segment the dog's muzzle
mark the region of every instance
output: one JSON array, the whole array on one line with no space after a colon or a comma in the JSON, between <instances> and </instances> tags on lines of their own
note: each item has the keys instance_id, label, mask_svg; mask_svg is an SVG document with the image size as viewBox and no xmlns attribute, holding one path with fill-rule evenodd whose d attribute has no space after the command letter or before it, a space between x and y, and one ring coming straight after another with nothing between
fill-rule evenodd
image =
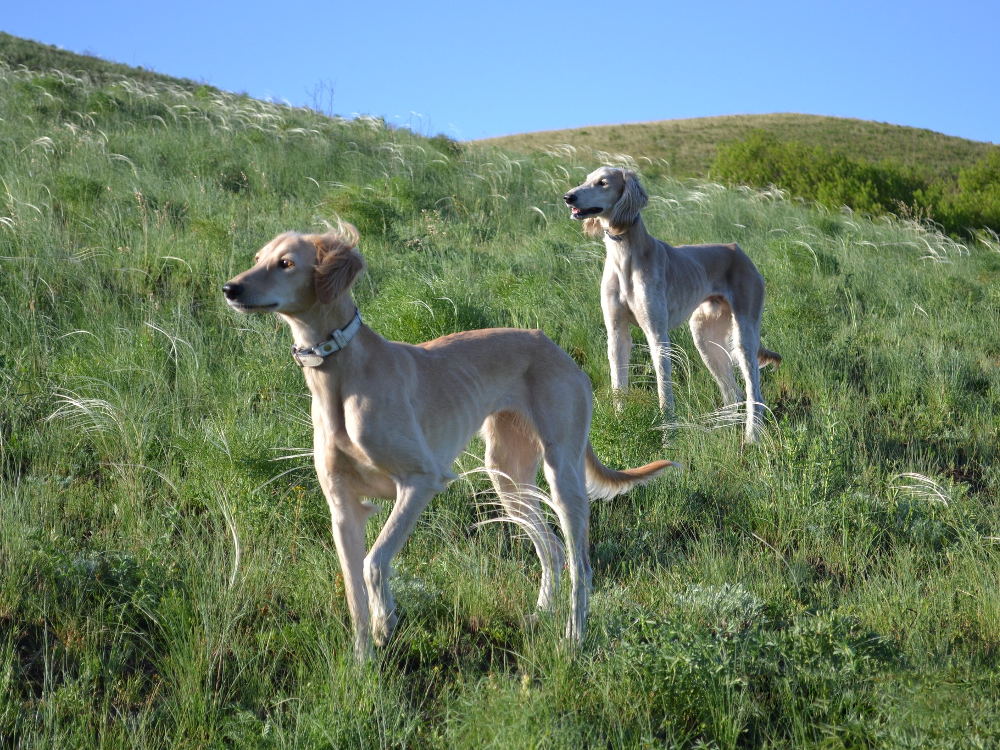
<instances>
[{"instance_id":1,"label":"dog's muzzle","mask_svg":"<svg viewBox=\"0 0 1000 750\"><path fill-rule=\"evenodd\" d=\"M230 307L240 312L246 313L270 311L277 307L279 303L271 303L259 305L247 304L239 299L245 291L244 285L238 283L228 282L222 286L223 293Z\"/></svg>"},{"instance_id":2,"label":"dog's muzzle","mask_svg":"<svg viewBox=\"0 0 1000 750\"><path fill-rule=\"evenodd\" d=\"M571 211L571 218L581 220L599 214L603 210L599 207L581 208L575 205L577 200L577 195L571 192L562 196L565 202Z\"/></svg>"}]
</instances>

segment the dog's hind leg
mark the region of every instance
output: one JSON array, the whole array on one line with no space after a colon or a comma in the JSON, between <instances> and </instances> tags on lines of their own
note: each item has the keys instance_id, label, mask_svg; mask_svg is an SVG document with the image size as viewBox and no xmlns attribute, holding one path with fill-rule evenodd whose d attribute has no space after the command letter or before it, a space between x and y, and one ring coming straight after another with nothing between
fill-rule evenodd
<instances>
[{"instance_id":1,"label":"dog's hind leg","mask_svg":"<svg viewBox=\"0 0 1000 750\"><path fill-rule=\"evenodd\" d=\"M743 400L743 394L736 381L734 371L735 362L731 352L734 345L733 334L734 321L730 307L723 299L708 299L695 310L690 319L689 324L694 344L720 390L724 406L733 407Z\"/></svg>"},{"instance_id":2,"label":"dog's hind leg","mask_svg":"<svg viewBox=\"0 0 1000 750\"><path fill-rule=\"evenodd\" d=\"M745 441L754 443L763 425L763 398L760 386L760 375L758 362L759 340L759 323L744 316L735 315L736 320L733 352L745 383L746 391L746 412Z\"/></svg>"},{"instance_id":3,"label":"dog's hind leg","mask_svg":"<svg viewBox=\"0 0 1000 750\"><path fill-rule=\"evenodd\" d=\"M564 557L563 546L541 513L539 496L541 492L536 484L541 454L541 449L533 429L518 415L512 412L501 412L490 416L483 425L482 433L485 443L485 461L492 482L508 518L525 531L534 546L542 568L541 582L537 606L540 611L550 611L554 608Z\"/></svg>"},{"instance_id":4,"label":"dog's hind leg","mask_svg":"<svg viewBox=\"0 0 1000 750\"><path fill-rule=\"evenodd\" d=\"M570 576L572 609L565 631L566 638L579 644L584 638L592 580L592 572L589 554L589 500L587 496L583 467L583 454L572 454L561 446L546 447L544 469L550 488L552 503L558 517L564 538Z\"/></svg>"},{"instance_id":5,"label":"dog's hind leg","mask_svg":"<svg viewBox=\"0 0 1000 750\"><path fill-rule=\"evenodd\" d=\"M586 490L584 461L591 415L592 394L588 378L574 365L559 377L550 371L544 381L538 383L532 394L532 415L542 448L544 472L549 485L552 506L558 518L562 532L570 576L572 610L565 630L566 638L578 643L584 639L592 579L589 551L589 500Z\"/></svg>"}]
</instances>

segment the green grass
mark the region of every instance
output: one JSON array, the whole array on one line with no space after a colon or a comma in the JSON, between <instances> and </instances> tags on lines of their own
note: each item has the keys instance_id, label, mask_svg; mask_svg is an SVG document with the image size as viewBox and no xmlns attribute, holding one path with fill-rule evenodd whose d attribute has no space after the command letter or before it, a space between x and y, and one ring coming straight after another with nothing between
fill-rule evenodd
<instances>
[{"instance_id":1,"label":"green grass","mask_svg":"<svg viewBox=\"0 0 1000 750\"><path fill-rule=\"evenodd\" d=\"M757 130L762 130L782 141L796 141L810 147L819 147L865 161L889 160L913 168L929 178L955 178L961 168L971 166L987 156L993 145L915 128L854 119L791 113L760 115L739 115L598 126L512 135L476 142L528 153L543 150L555 150L566 143L588 156L593 151L629 155L638 160L647 172L678 177L704 177L708 174L720 144L742 140Z\"/></svg>"},{"instance_id":2,"label":"green grass","mask_svg":"<svg viewBox=\"0 0 1000 750\"><path fill-rule=\"evenodd\" d=\"M997 455L1000 408L1000 247L960 244L916 224L833 213L769 193L643 174L652 199L645 218L653 234L678 242L739 241L768 279L763 342L785 356L782 368L763 377L771 417L762 443L742 449L739 431L713 419L718 396L685 331L678 331L677 422L663 447L649 358L637 347L624 414L612 411L597 290L603 250L566 217L559 196L597 163L593 154L523 156L422 138L371 119L344 121L199 88L0 68L0 460L0 744L18 747L990 747L999 735L1000 564ZM288 354L289 334L275 319L236 317L224 306L219 287L279 230L318 230L338 214L360 226L369 269L356 293L367 322L387 337L415 341L474 326L540 326L573 356L595 383L593 443L610 466L637 465L664 455L687 467L620 499L593 505L591 543L596 579L589 638L577 654L556 646L562 616L528 624L540 573L529 546L502 525L477 526L491 511L472 501L488 485L472 474L434 500L397 562L401 627L374 664L360 670L351 663L348 616L325 508L307 455L311 441L305 385ZM477 445L459 469L480 465Z\"/></svg>"},{"instance_id":3,"label":"green grass","mask_svg":"<svg viewBox=\"0 0 1000 750\"><path fill-rule=\"evenodd\" d=\"M0 32L0 58L13 68L21 67L38 72L53 70L63 71L97 82L110 82L125 77L146 83L178 85L190 89L202 88L214 91L218 90L194 81L167 76L148 69L133 67L95 57L91 55L74 53L55 46L41 43Z\"/></svg>"}]
</instances>

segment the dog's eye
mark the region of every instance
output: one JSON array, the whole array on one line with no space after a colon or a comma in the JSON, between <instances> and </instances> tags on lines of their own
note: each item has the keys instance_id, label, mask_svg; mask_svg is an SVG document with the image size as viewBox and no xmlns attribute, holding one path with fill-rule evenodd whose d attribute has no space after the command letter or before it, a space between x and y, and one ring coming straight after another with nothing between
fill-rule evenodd
<instances>
[{"instance_id":1,"label":"dog's eye","mask_svg":"<svg viewBox=\"0 0 1000 750\"><path fill-rule=\"evenodd\" d=\"M606 179L600 179L598 183L599 186L605 187L609 184L608 183Z\"/></svg>"},{"instance_id":2,"label":"dog's eye","mask_svg":"<svg viewBox=\"0 0 1000 750\"><path fill-rule=\"evenodd\" d=\"M295 265L290 259L286 258L281 258L278 262L279 268L286 269L291 268Z\"/></svg>"}]
</instances>

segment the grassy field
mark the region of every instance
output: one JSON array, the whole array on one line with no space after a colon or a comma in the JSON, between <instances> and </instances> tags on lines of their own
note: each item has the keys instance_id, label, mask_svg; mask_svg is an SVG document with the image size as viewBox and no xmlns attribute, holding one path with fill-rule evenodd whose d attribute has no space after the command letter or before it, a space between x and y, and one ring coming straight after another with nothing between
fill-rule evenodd
<instances>
[{"instance_id":1,"label":"grassy field","mask_svg":"<svg viewBox=\"0 0 1000 750\"><path fill-rule=\"evenodd\" d=\"M596 126L575 129L517 134L476 142L524 153L557 149L567 143L585 156L594 151L632 155L646 171L666 176L703 178L708 174L720 144L744 139L755 130L762 130L783 141L796 141L810 147L817 146L858 159L876 161L887 159L914 168L930 178L954 178L960 169L976 163L988 154L993 145L941 134L927 130L855 119L791 113L761 115L740 115Z\"/></svg>"},{"instance_id":2,"label":"grassy field","mask_svg":"<svg viewBox=\"0 0 1000 750\"><path fill-rule=\"evenodd\" d=\"M782 368L763 377L771 415L761 444L741 448L739 428L720 423L716 390L684 330L677 334L676 423L660 430L652 371L640 348L624 413L612 411L597 291L603 252L566 216L559 197L598 161L588 152L524 156L391 130L377 119L339 120L207 90L109 77L95 80L0 66L0 567L0 746L49 748L356 747L986 748L1000 742L1000 479L996 465L1000 408L1000 246L958 244L920 225L827 212L779 195L646 174L650 231L676 242L739 241L768 280L763 343L785 356ZM433 501L397 563L400 629L372 666L352 664L348 617L325 509L308 457L311 439L304 383L288 352L290 336L274 319L237 317L224 306L219 287L279 230L318 230L338 215L359 225L369 269L355 291L367 323L387 337L415 342L465 328L506 325L542 328L585 368L595 384L594 446L610 466L637 465L664 455L687 467L620 499L593 505L591 540L595 584L589 638L577 654L555 645L563 616L528 624L540 572L527 542L501 524L477 525L493 514L476 444L458 469L470 473Z\"/></svg>"}]
</instances>

